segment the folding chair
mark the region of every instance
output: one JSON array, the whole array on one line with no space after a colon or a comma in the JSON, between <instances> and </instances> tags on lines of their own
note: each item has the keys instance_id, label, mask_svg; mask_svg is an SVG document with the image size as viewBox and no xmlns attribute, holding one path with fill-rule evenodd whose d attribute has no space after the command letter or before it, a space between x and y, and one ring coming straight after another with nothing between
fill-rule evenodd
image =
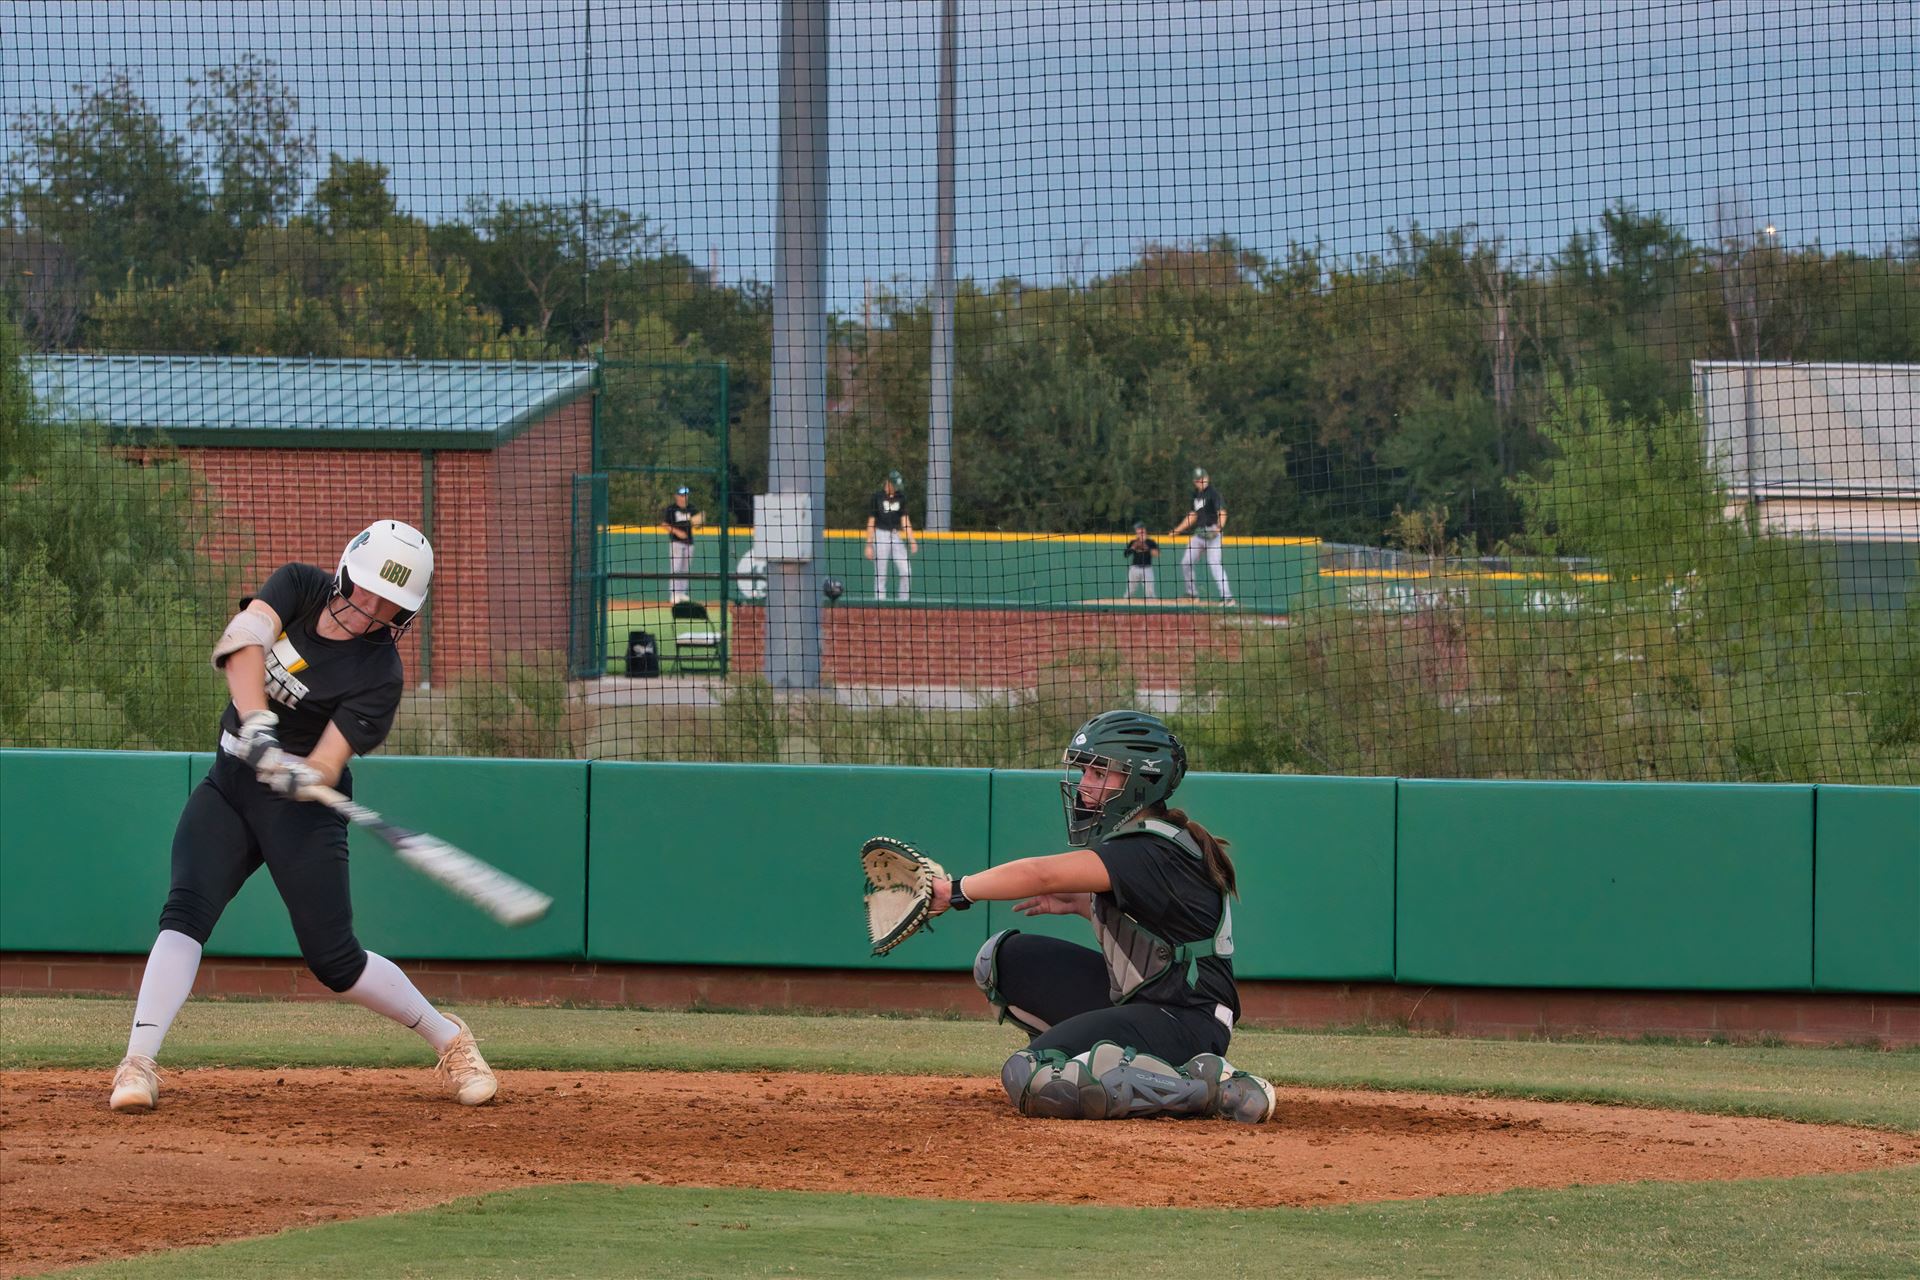
<instances>
[{"instance_id":1,"label":"folding chair","mask_svg":"<svg viewBox=\"0 0 1920 1280\"><path fill-rule=\"evenodd\" d=\"M689 600L674 603L671 610L674 626L675 649L672 666L676 672L694 669L718 671L721 667L720 654L721 633L712 624L706 608L699 602Z\"/></svg>"}]
</instances>

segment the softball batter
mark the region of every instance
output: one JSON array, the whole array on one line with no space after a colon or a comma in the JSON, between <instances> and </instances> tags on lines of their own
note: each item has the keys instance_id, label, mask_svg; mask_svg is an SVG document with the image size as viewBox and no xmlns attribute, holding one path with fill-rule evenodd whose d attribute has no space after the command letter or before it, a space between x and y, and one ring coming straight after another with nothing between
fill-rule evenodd
<instances>
[{"instance_id":1,"label":"softball batter","mask_svg":"<svg viewBox=\"0 0 1920 1280\"><path fill-rule=\"evenodd\" d=\"M1157 717L1118 709L1094 717L1077 732L1063 756L1068 772L1062 786L1069 840L1082 847L1056 855L1024 859L934 884L933 915L984 900L1015 900L1022 915L1077 914L1090 920L1099 950L1008 929L989 938L976 957L975 980L1000 1016L1027 1030L1031 1043L1005 1061L1001 1081L1022 1115L1094 1119L1157 1115L1218 1116L1259 1124L1272 1116L1276 1097L1268 1081L1233 1068L1224 1057L1240 1007L1234 975L1231 898L1236 894L1236 876L1224 842L1167 802L1187 769L1184 747Z\"/></svg>"},{"instance_id":2,"label":"softball batter","mask_svg":"<svg viewBox=\"0 0 1920 1280\"><path fill-rule=\"evenodd\" d=\"M231 700L223 714L216 762L186 803L173 842L171 887L140 987L127 1052L114 1077L109 1105L116 1111L149 1111L157 1104L159 1080L155 1062L170 1024L190 993L204 947L225 906L263 863L275 882L308 967L328 988L417 1032L438 1054L437 1073L450 1096L466 1106L491 1100L498 1085L464 1022L436 1010L392 961L362 948L352 929L346 820L329 808L295 798L301 786L320 782L351 795L350 758L377 749L391 729L404 681L396 643L425 601L433 571L433 551L422 533L401 521L381 519L350 541L334 574L304 563L283 564L236 614L213 648L213 665L224 673Z\"/></svg>"}]
</instances>

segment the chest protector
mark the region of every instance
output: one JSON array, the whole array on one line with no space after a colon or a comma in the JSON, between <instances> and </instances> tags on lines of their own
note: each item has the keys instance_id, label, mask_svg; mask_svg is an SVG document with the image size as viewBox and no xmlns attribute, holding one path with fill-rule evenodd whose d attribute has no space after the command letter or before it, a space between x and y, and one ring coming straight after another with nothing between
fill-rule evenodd
<instances>
[{"instance_id":1,"label":"chest protector","mask_svg":"<svg viewBox=\"0 0 1920 1280\"><path fill-rule=\"evenodd\" d=\"M1230 903L1222 893L1220 922L1212 938L1177 945L1164 940L1132 916L1118 908L1111 894L1095 894L1092 898L1092 924L1109 973L1109 999L1117 1005L1138 997L1152 1003L1187 1004L1198 978L1198 961L1211 955L1230 960L1234 950ZM1116 837L1146 831L1170 841L1198 863L1204 863L1204 854L1186 830L1157 819L1145 819L1121 828Z\"/></svg>"}]
</instances>

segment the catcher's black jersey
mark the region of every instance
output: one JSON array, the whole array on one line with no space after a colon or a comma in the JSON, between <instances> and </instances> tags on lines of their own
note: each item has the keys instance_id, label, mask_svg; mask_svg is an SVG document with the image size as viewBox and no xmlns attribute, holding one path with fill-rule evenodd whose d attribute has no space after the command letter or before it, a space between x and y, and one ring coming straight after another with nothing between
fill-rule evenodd
<instances>
[{"instance_id":1,"label":"catcher's black jersey","mask_svg":"<svg viewBox=\"0 0 1920 1280\"><path fill-rule=\"evenodd\" d=\"M1219 524L1224 507L1224 501L1217 488L1210 484L1194 494L1192 500L1192 508L1195 515L1195 528L1200 530L1216 528Z\"/></svg>"},{"instance_id":2,"label":"catcher's black jersey","mask_svg":"<svg viewBox=\"0 0 1920 1280\"><path fill-rule=\"evenodd\" d=\"M1158 541L1149 537L1129 541L1123 549L1123 554L1130 556L1132 565L1138 567L1151 567L1154 562L1154 553L1159 547Z\"/></svg>"},{"instance_id":3,"label":"catcher's black jersey","mask_svg":"<svg viewBox=\"0 0 1920 1280\"><path fill-rule=\"evenodd\" d=\"M1203 864L1172 841L1147 831L1133 831L1091 846L1106 866L1111 884L1108 894L1119 908L1166 942L1177 945L1212 939L1221 922L1224 901L1220 890L1208 879ZM1186 997L1157 1002L1194 1005L1210 1012L1215 1004L1226 1004L1238 1019L1240 1007L1230 958L1204 957L1198 963L1196 987L1177 984Z\"/></svg>"},{"instance_id":4,"label":"catcher's black jersey","mask_svg":"<svg viewBox=\"0 0 1920 1280\"><path fill-rule=\"evenodd\" d=\"M693 537L693 518L695 514L691 507L682 508L676 503L668 505L663 511L662 522L667 526L672 539L682 542L691 542Z\"/></svg>"},{"instance_id":5,"label":"catcher's black jersey","mask_svg":"<svg viewBox=\"0 0 1920 1280\"><path fill-rule=\"evenodd\" d=\"M276 570L256 595L281 617L281 633L267 654L266 689L271 709L279 716L278 736L284 749L303 756L313 750L329 722L337 725L356 754L370 753L383 742L391 727L403 687L403 667L396 647L383 635L335 640L319 636L313 627L332 594L334 575L310 564L289 563ZM222 729L238 733L239 712L230 701L221 718Z\"/></svg>"},{"instance_id":6,"label":"catcher's black jersey","mask_svg":"<svg viewBox=\"0 0 1920 1280\"><path fill-rule=\"evenodd\" d=\"M906 516L904 497L898 490L890 498L883 489L874 492L870 501L870 512L876 529L898 533Z\"/></svg>"}]
</instances>

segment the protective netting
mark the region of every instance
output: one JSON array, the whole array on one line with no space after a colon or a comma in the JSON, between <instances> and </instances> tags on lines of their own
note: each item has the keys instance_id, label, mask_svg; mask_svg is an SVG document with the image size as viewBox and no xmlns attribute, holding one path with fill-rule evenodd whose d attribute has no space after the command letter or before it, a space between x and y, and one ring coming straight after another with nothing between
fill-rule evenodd
<instances>
[{"instance_id":1,"label":"protective netting","mask_svg":"<svg viewBox=\"0 0 1920 1280\"><path fill-rule=\"evenodd\" d=\"M388 751L465 754L991 765L1045 765L1089 712L1125 704L1165 713L1202 769L1491 776L1920 782L1920 8L1908 3L1738 5L901 3L47 3L5 6L0 247L0 746L209 748L225 691L206 655L236 601L289 559L333 568L348 537L379 516L426 530L439 556L429 607L403 644L409 684Z\"/></svg>"}]
</instances>

